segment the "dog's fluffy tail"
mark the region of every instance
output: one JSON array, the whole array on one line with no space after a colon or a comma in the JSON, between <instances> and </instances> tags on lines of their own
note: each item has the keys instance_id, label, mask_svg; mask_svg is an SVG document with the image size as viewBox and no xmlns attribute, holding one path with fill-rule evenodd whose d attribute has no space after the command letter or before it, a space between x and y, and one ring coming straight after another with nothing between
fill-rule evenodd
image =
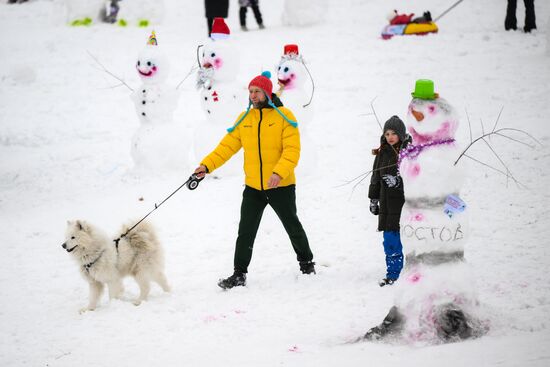
<instances>
[{"instance_id":1,"label":"dog's fluffy tail","mask_svg":"<svg viewBox=\"0 0 550 367\"><path fill-rule=\"evenodd\" d=\"M154 228L151 223L145 221L142 222L128 233L125 237L131 247L142 250L155 250L160 247L158 239ZM122 227L121 233L127 233L125 232L135 224L127 224Z\"/></svg>"}]
</instances>

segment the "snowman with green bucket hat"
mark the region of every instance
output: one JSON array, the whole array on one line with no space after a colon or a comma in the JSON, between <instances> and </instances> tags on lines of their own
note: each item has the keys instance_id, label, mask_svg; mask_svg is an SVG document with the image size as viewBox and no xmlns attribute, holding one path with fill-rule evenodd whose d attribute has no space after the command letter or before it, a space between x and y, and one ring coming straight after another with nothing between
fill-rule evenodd
<instances>
[{"instance_id":1,"label":"snowman with green bucket hat","mask_svg":"<svg viewBox=\"0 0 550 367\"><path fill-rule=\"evenodd\" d=\"M488 326L479 317L480 312L472 272L464 259L464 249L469 233L469 215L467 205L459 198L465 175L463 170L454 164L460 152L455 133L459 125L459 120L454 108L436 93L433 80L421 79L416 81L406 120L407 130L413 142L400 152L398 160L399 173L402 179L406 200L400 220L400 231L405 257L405 267L396 285L395 303L381 324L370 329L363 338L367 340L376 340L391 336L413 344L437 343L460 340L482 335Z\"/></svg>"}]
</instances>

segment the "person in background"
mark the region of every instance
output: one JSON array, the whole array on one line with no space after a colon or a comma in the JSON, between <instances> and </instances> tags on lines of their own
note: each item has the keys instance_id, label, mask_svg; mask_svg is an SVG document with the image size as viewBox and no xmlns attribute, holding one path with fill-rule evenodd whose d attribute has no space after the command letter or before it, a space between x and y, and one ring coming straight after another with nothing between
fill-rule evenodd
<instances>
[{"instance_id":1,"label":"person in background","mask_svg":"<svg viewBox=\"0 0 550 367\"><path fill-rule=\"evenodd\" d=\"M248 6L252 8L256 21L260 29L264 29L265 27L263 23L262 15L259 8L259 0L239 0L239 4L240 8L239 11L239 15L241 30L248 31L246 24L246 18Z\"/></svg>"},{"instance_id":2,"label":"person in background","mask_svg":"<svg viewBox=\"0 0 550 367\"><path fill-rule=\"evenodd\" d=\"M524 32L529 33L536 28L536 21L534 4L534 0L524 0L525 8L525 15ZM507 4L507 8L505 22L505 28L508 32L508 30L516 30L517 28L516 10L517 4L517 0L508 0Z\"/></svg>"},{"instance_id":3,"label":"person in background","mask_svg":"<svg viewBox=\"0 0 550 367\"><path fill-rule=\"evenodd\" d=\"M212 31L212 26L214 18L219 17L223 18L227 18L228 16L229 0L205 0L205 14L207 22L208 30L208 36L209 38Z\"/></svg>"},{"instance_id":4,"label":"person in background","mask_svg":"<svg viewBox=\"0 0 550 367\"><path fill-rule=\"evenodd\" d=\"M296 196L296 180L294 170L298 163L301 149L298 125L292 112L283 106L280 100L272 91L273 87L270 73L266 71L251 80L248 87L249 105L246 111L242 112L233 126L213 151L203 159L195 171L195 175L200 178L220 167L242 148L244 149L245 188L243 192L238 233L234 256L234 274L225 279L220 279L217 285L224 289L246 285L246 276L251 259L254 243L263 213L267 205L271 206L281 221L289 237L299 263L300 271L304 274L315 274L313 255L305 232L297 215Z\"/></svg>"}]
</instances>

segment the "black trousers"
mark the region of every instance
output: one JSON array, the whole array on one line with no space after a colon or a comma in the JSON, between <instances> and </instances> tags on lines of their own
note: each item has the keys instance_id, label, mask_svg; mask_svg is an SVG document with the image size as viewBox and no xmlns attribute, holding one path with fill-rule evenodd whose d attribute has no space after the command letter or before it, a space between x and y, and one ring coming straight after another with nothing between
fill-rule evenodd
<instances>
[{"instance_id":1,"label":"black trousers","mask_svg":"<svg viewBox=\"0 0 550 367\"><path fill-rule=\"evenodd\" d=\"M536 28L536 21L534 4L534 0L524 0L525 8L526 8L524 30L528 32ZM517 20L516 16L517 0L508 0L507 7L505 22L505 30L513 29L517 29Z\"/></svg>"},{"instance_id":2,"label":"black trousers","mask_svg":"<svg viewBox=\"0 0 550 367\"><path fill-rule=\"evenodd\" d=\"M254 242L265 207L269 204L273 209L281 221L290 239L298 261L311 261L313 257L306 234L298 218L296 204L295 185L288 186L262 191L246 186L243 192L243 198L241 208L241 216L239 225L238 236L236 243L234 261L234 267L235 271L246 273L251 260Z\"/></svg>"},{"instance_id":3,"label":"black trousers","mask_svg":"<svg viewBox=\"0 0 550 367\"><path fill-rule=\"evenodd\" d=\"M250 7L252 8L257 24L259 25L263 24L262 14L261 13L259 9L258 1L256 0L251 0L250 3ZM240 7L239 13L240 21L240 25L242 26L246 26L246 21L247 7Z\"/></svg>"}]
</instances>

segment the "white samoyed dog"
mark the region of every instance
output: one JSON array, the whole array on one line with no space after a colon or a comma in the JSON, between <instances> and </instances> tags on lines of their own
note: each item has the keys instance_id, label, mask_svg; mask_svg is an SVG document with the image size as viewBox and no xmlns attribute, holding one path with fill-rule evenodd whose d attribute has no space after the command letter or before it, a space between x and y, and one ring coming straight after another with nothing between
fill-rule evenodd
<instances>
[{"instance_id":1,"label":"white samoyed dog","mask_svg":"<svg viewBox=\"0 0 550 367\"><path fill-rule=\"evenodd\" d=\"M85 221L67 221L66 241L61 246L74 257L78 264L82 275L89 284L89 305L79 311L81 312L90 311L96 308L104 289L105 283L108 287L110 299L115 298L120 298L124 290L123 285L123 278L127 276L133 276L140 288L140 294L134 304L138 305L147 298L150 290L150 282L155 280L166 293L170 291L164 271L164 256L163 251L152 226L146 222L142 222L119 241L118 246L101 231ZM119 233L126 233L131 226L125 225Z\"/></svg>"}]
</instances>

